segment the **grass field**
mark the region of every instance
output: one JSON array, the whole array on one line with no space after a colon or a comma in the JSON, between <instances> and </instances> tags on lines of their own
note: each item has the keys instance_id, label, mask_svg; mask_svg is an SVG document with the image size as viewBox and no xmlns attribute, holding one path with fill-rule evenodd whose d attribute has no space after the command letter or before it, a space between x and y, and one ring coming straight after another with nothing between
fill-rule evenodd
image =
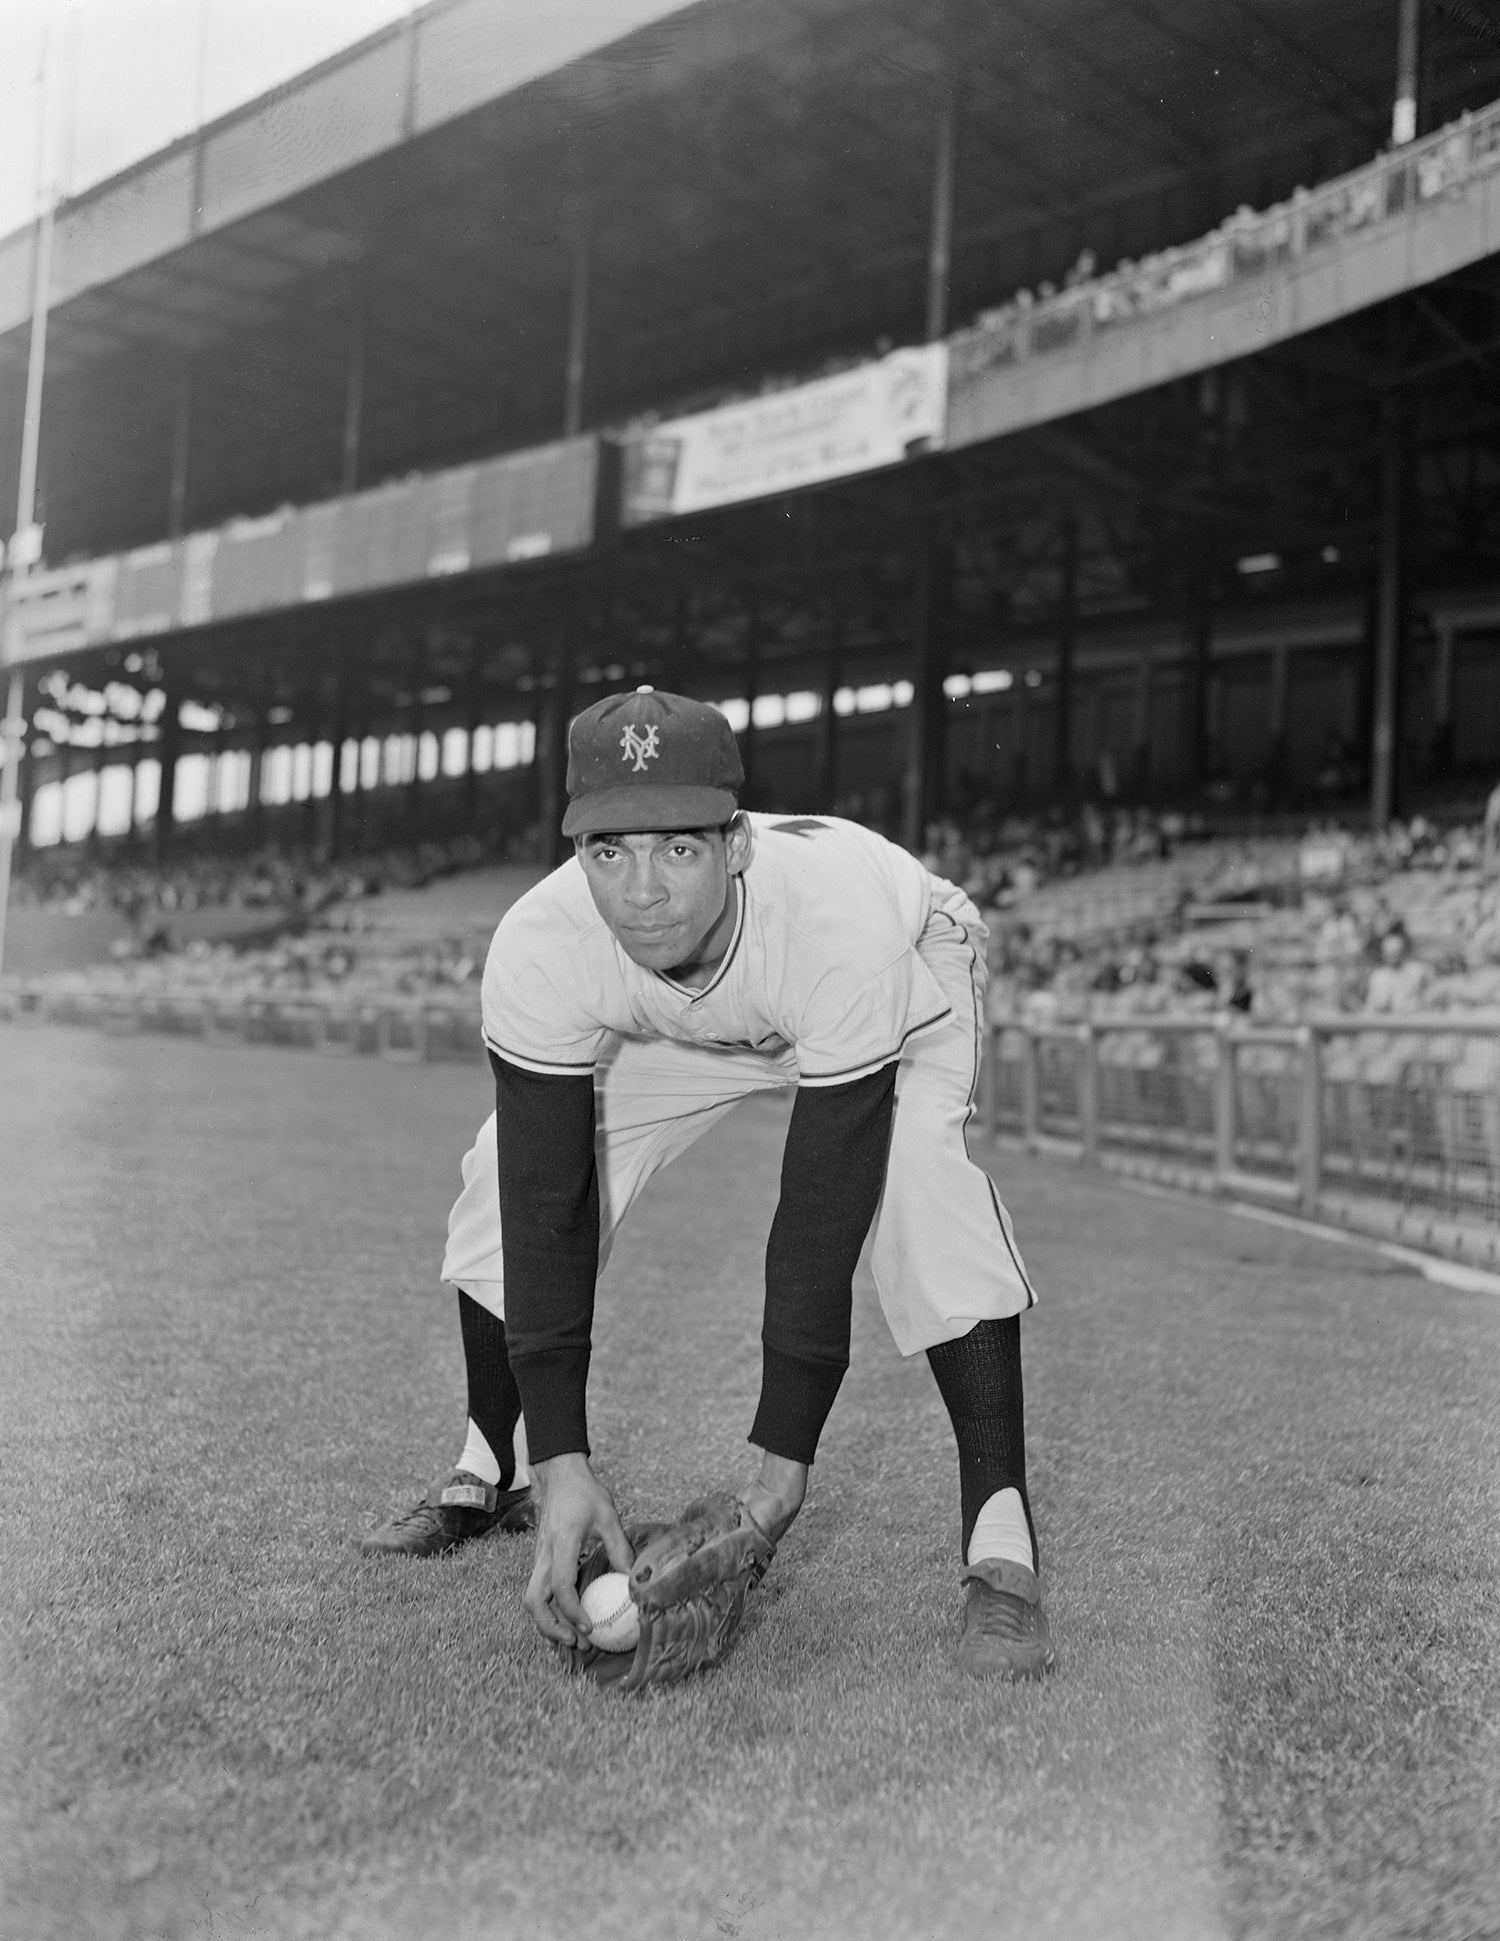
<instances>
[{"instance_id":1,"label":"grass field","mask_svg":"<svg viewBox=\"0 0 1500 1941\"><path fill-rule=\"evenodd\" d=\"M462 1415L456 1312L434 1275L459 1156L487 1102L483 1069L397 1065L50 1030L0 1032L0 1835L3 1941L247 1936L801 1941L801 1937L1472 1937L1500 1935L1500 1299L1431 1286L1369 1255L1004 1155L996 1164L1044 1303L1023 1325L1034 1492L1059 1666L1045 1688L991 1689L955 1674L957 1499L949 1432L924 1363L899 1361L862 1278L853 1359L809 1497L727 1665L692 1686L631 1701L563 1680L520 1609L529 1545L497 1539L435 1564L360 1560L354 1539L451 1462ZM701 1486L742 1478L758 1373L758 1273L785 1120L776 1101L746 1106L651 1190L601 1290L592 1405L596 1451L628 1514L669 1511Z\"/></svg>"}]
</instances>

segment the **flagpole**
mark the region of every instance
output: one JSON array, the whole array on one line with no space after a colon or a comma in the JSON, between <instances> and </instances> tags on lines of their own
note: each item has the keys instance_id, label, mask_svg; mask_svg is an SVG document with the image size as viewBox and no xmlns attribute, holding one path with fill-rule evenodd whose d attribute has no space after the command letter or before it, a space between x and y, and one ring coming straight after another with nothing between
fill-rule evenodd
<instances>
[{"instance_id":1,"label":"flagpole","mask_svg":"<svg viewBox=\"0 0 1500 1941\"><path fill-rule=\"evenodd\" d=\"M41 57L38 73L37 216L33 263L33 298L15 528L5 552L5 571L0 589L0 665L9 665L7 703L3 729L4 765L0 772L0 969L3 973L13 854L20 827L19 774L24 732L24 676L19 664L10 664L20 641L12 619L16 591L40 556L40 531L35 521L42 399L44 384L56 188L48 163L50 23L44 23Z\"/></svg>"}]
</instances>

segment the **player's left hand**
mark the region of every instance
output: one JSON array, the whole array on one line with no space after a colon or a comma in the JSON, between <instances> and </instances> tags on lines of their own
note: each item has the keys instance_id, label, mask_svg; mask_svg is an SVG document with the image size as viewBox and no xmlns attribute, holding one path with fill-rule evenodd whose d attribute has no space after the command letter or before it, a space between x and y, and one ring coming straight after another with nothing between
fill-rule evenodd
<instances>
[{"instance_id":1,"label":"player's left hand","mask_svg":"<svg viewBox=\"0 0 1500 1941\"><path fill-rule=\"evenodd\" d=\"M761 1581L775 1554L775 1544L754 1519L743 1500L715 1492L688 1505L676 1523L663 1528L642 1546L629 1576L630 1596L641 1617L636 1650L617 1682L622 1693L672 1684L720 1661L737 1635L749 1591ZM607 1679L612 1667L601 1667Z\"/></svg>"},{"instance_id":2,"label":"player's left hand","mask_svg":"<svg viewBox=\"0 0 1500 1941\"><path fill-rule=\"evenodd\" d=\"M805 1498L809 1465L765 1452L759 1477L739 1492L739 1499L749 1511L755 1522L774 1544L779 1542L802 1506Z\"/></svg>"},{"instance_id":3,"label":"player's left hand","mask_svg":"<svg viewBox=\"0 0 1500 1941\"><path fill-rule=\"evenodd\" d=\"M581 1553L592 1538L601 1542L612 1568L628 1573L634 1561L634 1551L623 1530L612 1498L583 1453L570 1453L533 1465L533 1485L538 1495L538 1518L534 1567L523 1602L543 1636L556 1643L573 1646L585 1643L592 1627L579 1599L577 1586Z\"/></svg>"}]
</instances>

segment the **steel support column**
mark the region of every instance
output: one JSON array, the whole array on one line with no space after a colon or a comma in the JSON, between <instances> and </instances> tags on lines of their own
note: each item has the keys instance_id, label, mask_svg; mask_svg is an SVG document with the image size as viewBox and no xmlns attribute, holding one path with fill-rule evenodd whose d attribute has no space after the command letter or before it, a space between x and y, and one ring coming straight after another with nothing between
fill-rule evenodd
<instances>
[{"instance_id":1,"label":"steel support column","mask_svg":"<svg viewBox=\"0 0 1500 1941\"><path fill-rule=\"evenodd\" d=\"M182 753L182 732L180 720L181 692L174 683L165 686L165 699L160 721L158 752L160 767L159 789L154 831L154 854L157 865L165 863L170 854L176 822L178 769Z\"/></svg>"},{"instance_id":2,"label":"steel support column","mask_svg":"<svg viewBox=\"0 0 1500 1941\"><path fill-rule=\"evenodd\" d=\"M362 286L356 297L351 319L346 355L344 397L341 446L341 489L346 495L358 489L362 450L366 361L367 305L365 292Z\"/></svg>"},{"instance_id":3,"label":"steel support column","mask_svg":"<svg viewBox=\"0 0 1500 1941\"><path fill-rule=\"evenodd\" d=\"M747 717L740 741L744 780L740 798L741 807L749 809L758 807L757 788L757 731L754 717L759 692L761 639L761 619L758 600L752 589L747 601L744 680Z\"/></svg>"},{"instance_id":4,"label":"steel support column","mask_svg":"<svg viewBox=\"0 0 1500 1941\"><path fill-rule=\"evenodd\" d=\"M71 722L67 729L67 738L56 741L54 745L57 758L55 784L57 789L59 830L60 842L66 843L66 839L62 832L65 825L69 783L74 772L74 747Z\"/></svg>"},{"instance_id":5,"label":"steel support column","mask_svg":"<svg viewBox=\"0 0 1500 1941\"><path fill-rule=\"evenodd\" d=\"M221 813L221 774L224 749L224 736L222 727L204 751L204 818Z\"/></svg>"},{"instance_id":6,"label":"steel support column","mask_svg":"<svg viewBox=\"0 0 1500 1941\"><path fill-rule=\"evenodd\" d=\"M579 218L571 239L564 434L569 437L577 436L583 429L587 375L587 351L589 328L589 290L591 259L591 240L586 221Z\"/></svg>"},{"instance_id":7,"label":"steel support column","mask_svg":"<svg viewBox=\"0 0 1500 1941\"><path fill-rule=\"evenodd\" d=\"M47 167L47 90L44 78L41 113L38 118L37 180L41 201L34 252L31 318L18 483L15 540L9 554L13 579L20 580L39 553L39 533L34 529L49 308L55 198ZM16 828L20 739L24 729L24 680L18 667L9 674L4 730L7 758L0 776L0 970L4 960L4 946Z\"/></svg>"},{"instance_id":8,"label":"steel support column","mask_svg":"<svg viewBox=\"0 0 1500 1941\"><path fill-rule=\"evenodd\" d=\"M14 822L14 843L16 855L23 860L29 853L31 845L31 825L37 776L35 709L34 702L28 707L24 687L22 697L22 728L24 737L18 772L18 799Z\"/></svg>"},{"instance_id":9,"label":"steel support column","mask_svg":"<svg viewBox=\"0 0 1500 1941\"><path fill-rule=\"evenodd\" d=\"M300 836L302 846L311 860L316 858L319 847L321 807L316 790L317 768L317 752L322 736L323 712L320 697L314 697L309 713L307 730L309 757L307 777L308 785L307 795L301 805Z\"/></svg>"},{"instance_id":10,"label":"steel support column","mask_svg":"<svg viewBox=\"0 0 1500 1941\"><path fill-rule=\"evenodd\" d=\"M330 861L337 860L342 853L344 830L343 758L348 737L346 661L341 654L334 669L330 728L331 756L330 792L325 828L325 858Z\"/></svg>"},{"instance_id":11,"label":"steel support column","mask_svg":"<svg viewBox=\"0 0 1500 1941\"><path fill-rule=\"evenodd\" d=\"M7 704L3 727L5 762L0 774L0 969L3 969L10 880L13 853L23 835L23 812L20 797L20 777L26 721L25 708L25 677L18 666L10 671L7 690Z\"/></svg>"},{"instance_id":12,"label":"steel support column","mask_svg":"<svg viewBox=\"0 0 1500 1941\"><path fill-rule=\"evenodd\" d=\"M1399 693L1405 616L1403 535L1405 443L1398 422L1389 425L1381 454L1380 489L1380 535L1372 646L1370 782L1370 822L1375 831L1384 829L1395 811L1397 791L1396 758Z\"/></svg>"},{"instance_id":13,"label":"steel support column","mask_svg":"<svg viewBox=\"0 0 1500 1941\"><path fill-rule=\"evenodd\" d=\"M168 497L167 528L169 538L178 539L186 532L193 393L192 375L185 371L179 378L175 389L173 431Z\"/></svg>"},{"instance_id":14,"label":"steel support column","mask_svg":"<svg viewBox=\"0 0 1500 1941\"><path fill-rule=\"evenodd\" d=\"M918 560L914 605L914 692L911 710L903 822L903 841L916 854L925 847L927 824L945 809L946 701L943 684L947 672L953 559L950 543L930 532Z\"/></svg>"},{"instance_id":15,"label":"steel support column","mask_svg":"<svg viewBox=\"0 0 1500 1941\"><path fill-rule=\"evenodd\" d=\"M108 745L103 738L104 725L101 721L101 741L92 748L90 766L92 782L90 815L89 824L84 836L85 848L91 856L97 852L100 839L99 820L102 797L102 779L109 751Z\"/></svg>"},{"instance_id":16,"label":"steel support column","mask_svg":"<svg viewBox=\"0 0 1500 1941\"><path fill-rule=\"evenodd\" d=\"M406 811L408 838L413 842L420 840L423 823L421 788L421 743L425 716L422 697L426 660L424 649L420 644L413 654L410 665L411 692L409 718L409 729L413 744L411 773L406 785Z\"/></svg>"},{"instance_id":17,"label":"steel support column","mask_svg":"<svg viewBox=\"0 0 1500 1941\"><path fill-rule=\"evenodd\" d=\"M566 781L568 732L572 711L572 663L561 653L555 662L553 684L543 690L537 713L534 758L537 772L536 801L540 832L540 859L555 866L565 860L570 850L569 840L562 835L561 826L566 806Z\"/></svg>"},{"instance_id":18,"label":"steel support column","mask_svg":"<svg viewBox=\"0 0 1500 1941\"><path fill-rule=\"evenodd\" d=\"M1011 691L1014 697L1013 748L1013 778L1010 797L1018 805L1025 805L1031 800L1031 767L1030 754L1031 726L1030 685L1027 677L1028 671L1023 667Z\"/></svg>"},{"instance_id":19,"label":"steel support column","mask_svg":"<svg viewBox=\"0 0 1500 1941\"><path fill-rule=\"evenodd\" d=\"M1075 793L1076 780L1072 755L1078 547L1078 522L1075 509L1066 509L1062 524L1056 662L1053 777L1054 790L1065 805L1071 803Z\"/></svg>"},{"instance_id":20,"label":"steel support column","mask_svg":"<svg viewBox=\"0 0 1500 1941\"><path fill-rule=\"evenodd\" d=\"M269 703L265 702L257 709L251 745L251 762L247 806L247 830L251 848L259 848L264 839L265 819L264 790L268 735L267 715Z\"/></svg>"},{"instance_id":21,"label":"steel support column","mask_svg":"<svg viewBox=\"0 0 1500 1941\"><path fill-rule=\"evenodd\" d=\"M483 723L485 686L483 652L477 635L471 643L467 683L467 701L465 727L466 741L465 765L460 794L462 827L465 833L472 833L477 814L478 800L478 773L474 761L475 742L478 730Z\"/></svg>"},{"instance_id":22,"label":"steel support column","mask_svg":"<svg viewBox=\"0 0 1500 1941\"><path fill-rule=\"evenodd\" d=\"M1284 643L1273 648L1271 655L1272 678L1271 687L1271 732L1266 764L1269 806L1280 807L1285 795L1287 778L1290 663L1290 648Z\"/></svg>"},{"instance_id":23,"label":"steel support column","mask_svg":"<svg viewBox=\"0 0 1500 1941\"><path fill-rule=\"evenodd\" d=\"M1189 762L1190 779L1195 791L1200 791L1208 778L1210 745L1209 713L1213 627L1213 586L1210 576L1204 571L1196 580L1191 618L1191 640L1189 733L1190 737Z\"/></svg>"},{"instance_id":24,"label":"steel support column","mask_svg":"<svg viewBox=\"0 0 1500 1941\"><path fill-rule=\"evenodd\" d=\"M1147 800L1152 784L1151 718L1152 712L1154 663L1151 647L1147 645L1142 648L1137 662L1136 675L1133 770L1130 780L1131 793L1139 800Z\"/></svg>"},{"instance_id":25,"label":"steel support column","mask_svg":"<svg viewBox=\"0 0 1500 1941\"><path fill-rule=\"evenodd\" d=\"M691 661L692 623L693 619L690 591L678 580L673 588L671 644L662 671L662 684L668 692L682 692L688 681L688 671Z\"/></svg>"},{"instance_id":26,"label":"steel support column","mask_svg":"<svg viewBox=\"0 0 1500 1941\"><path fill-rule=\"evenodd\" d=\"M813 807L825 813L834 813L838 799L839 761L839 719L835 704L836 695L843 683L842 656L842 618L835 606L829 618L830 645L826 662L817 737L817 776Z\"/></svg>"},{"instance_id":27,"label":"steel support column","mask_svg":"<svg viewBox=\"0 0 1500 1941\"><path fill-rule=\"evenodd\" d=\"M926 340L934 343L946 335L951 277L955 164L958 108L955 83L950 70L938 109L935 133L932 196L927 259Z\"/></svg>"},{"instance_id":28,"label":"steel support column","mask_svg":"<svg viewBox=\"0 0 1500 1941\"><path fill-rule=\"evenodd\" d=\"M1454 744L1453 725L1453 679L1455 644L1455 623L1446 617L1434 621L1437 645L1433 669L1433 702L1434 732L1429 757L1430 767L1440 775L1452 763Z\"/></svg>"},{"instance_id":29,"label":"steel support column","mask_svg":"<svg viewBox=\"0 0 1500 1941\"><path fill-rule=\"evenodd\" d=\"M367 808L364 775L364 748L368 735L367 700L359 718L355 723L352 735L355 751L350 799L345 817L347 839L345 847L347 853L357 855L363 852L366 847L365 835Z\"/></svg>"},{"instance_id":30,"label":"steel support column","mask_svg":"<svg viewBox=\"0 0 1500 1941\"><path fill-rule=\"evenodd\" d=\"M142 844L142 820L140 808L141 784L141 770L149 755L150 744L146 741L144 726L137 718L136 739L133 745L130 763L131 777L128 842L132 851L139 851Z\"/></svg>"}]
</instances>

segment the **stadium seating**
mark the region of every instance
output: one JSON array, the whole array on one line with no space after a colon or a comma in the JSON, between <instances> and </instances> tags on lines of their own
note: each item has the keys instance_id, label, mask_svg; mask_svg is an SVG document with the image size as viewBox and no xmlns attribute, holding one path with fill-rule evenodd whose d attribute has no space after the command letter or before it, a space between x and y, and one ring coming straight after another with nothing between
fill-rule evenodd
<instances>
[{"instance_id":1,"label":"stadium seating","mask_svg":"<svg viewBox=\"0 0 1500 1941\"><path fill-rule=\"evenodd\" d=\"M1283 1025L1315 1013L1500 1010L1500 887L1481 870L1479 830L1410 823L1378 841L1328 827L1299 838L1214 836L1179 815L1122 812L1110 823L1092 810L1072 824L1019 819L930 829L926 862L971 893L991 922L991 1018L1063 1022L1209 1013L1228 1005L1252 1022ZM460 841L399 848L329 866L271 851L239 862L205 857L157 872L138 862L107 864L56 851L38 859L17 893L22 904L77 916L111 909L129 920L109 963L75 972L77 988L258 998L290 993L346 1001L450 994L476 978L490 931L510 894L474 844ZM281 937L245 947L200 926L209 913L280 922ZM1382 940L1394 931L1402 941L1386 954L1402 962L1381 963Z\"/></svg>"},{"instance_id":2,"label":"stadium seating","mask_svg":"<svg viewBox=\"0 0 1500 1941\"><path fill-rule=\"evenodd\" d=\"M1186 839L1180 829L1159 832L1171 854L1035 879L1043 866L1036 844L1004 860L973 854L962 841L932 860L965 884L990 914L992 932L991 1018L1115 1019L1234 1009L1253 1021L1279 1025L1330 1012L1434 1013L1500 1008L1500 887L1481 872L1478 829L1439 830L1419 820L1377 841L1334 829L1314 830L1304 838ZM1400 939L1385 954L1402 962L1381 963L1384 938Z\"/></svg>"}]
</instances>

